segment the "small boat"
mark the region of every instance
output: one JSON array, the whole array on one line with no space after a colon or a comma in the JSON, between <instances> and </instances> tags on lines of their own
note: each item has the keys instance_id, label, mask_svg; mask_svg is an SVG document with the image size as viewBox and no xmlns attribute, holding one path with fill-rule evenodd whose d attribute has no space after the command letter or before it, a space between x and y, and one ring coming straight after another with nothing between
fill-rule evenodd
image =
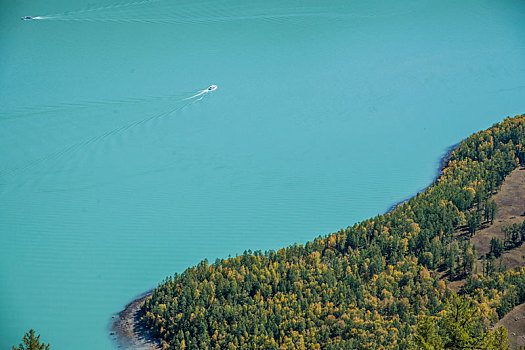
<instances>
[{"instance_id":1,"label":"small boat","mask_svg":"<svg viewBox=\"0 0 525 350\"><path fill-rule=\"evenodd\" d=\"M28 16L24 16L26 17L21 17L22 20L30 20L34 19L34 17Z\"/></svg>"},{"instance_id":2,"label":"small boat","mask_svg":"<svg viewBox=\"0 0 525 350\"><path fill-rule=\"evenodd\" d=\"M212 85L206 89L208 90L206 91L213 91L217 89L219 87L216 85Z\"/></svg>"}]
</instances>

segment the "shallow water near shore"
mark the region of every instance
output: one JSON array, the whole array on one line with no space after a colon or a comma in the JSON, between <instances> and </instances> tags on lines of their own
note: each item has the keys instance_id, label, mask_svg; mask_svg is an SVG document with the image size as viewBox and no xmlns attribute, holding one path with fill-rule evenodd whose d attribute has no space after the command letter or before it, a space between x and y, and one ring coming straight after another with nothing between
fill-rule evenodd
<instances>
[{"instance_id":1,"label":"shallow water near shore","mask_svg":"<svg viewBox=\"0 0 525 350\"><path fill-rule=\"evenodd\" d=\"M387 210L393 204L416 193L433 181L442 153L469 134L525 110L525 3L518 1L453 1L348 2L207 1L25 1L0 2L0 238L0 349L18 343L26 330L34 327L54 349L115 349L108 327L112 316L139 294L154 287L166 277L206 258L210 261L252 249L275 249L295 242L302 243ZM213 83L218 90L194 96ZM21 16L40 16L44 19L21 21Z\"/></svg>"}]
</instances>

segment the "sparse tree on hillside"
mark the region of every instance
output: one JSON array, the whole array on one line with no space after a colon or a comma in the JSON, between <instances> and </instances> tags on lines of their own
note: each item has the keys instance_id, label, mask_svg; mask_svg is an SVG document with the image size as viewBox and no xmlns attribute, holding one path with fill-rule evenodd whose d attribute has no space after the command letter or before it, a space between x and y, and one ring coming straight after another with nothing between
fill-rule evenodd
<instances>
[{"instance_id":1,"label":"sparse tree on hillside","mask_svg":"<svg viewBox=\"0 0 525 350\"><path fill-rule=\"evenodd\" d=\"M467 223L469 232L471 236L472 237L479 228L481 223L481 216L480 212L476 211L467 214Z\"/></svg>"},{"instance_id":2,"label":"sparse tree on hillside","mask_svg":"<svg viewBox=\"0 0 525 350\"><path fill-rule=\"evenodd\" d=\"M504 250L503 242L500 240L496 238L492 238L490 242L490 253L497 257L501 256Z\"/></svg>"},{"instance_id":3,"label":"sparse tree on hillside","mask_svg":"<svg viewBox=\"0 0 525 350\"><path fill-rule=\"evenodd\" d=\"M463 255L463 273L466 275L470 275L472 272L474 267L474 263L477 258L474 253L472 247L468 246L464 248Z\"/></svg>"},{"instance_id":4,"label":"sparse tree on hillside","mask_svg":"<svg viewBox=\"0 0 525 350\"><path fill-rule=\"evenodd\" d=\"M489 221L490 219L490 222L492 225L497 212L497 203L493 200L489 200L491 201L487 201L485 205L484 216L485 221Z\"/></svg>"},{"instance_id":5,"label":"sparse tree on hillside","mask_svg":"<svg viewBox=\"0 0 525 350\"><path fill-rule=\"evenodd\" d=\"M459 261L460 261L460 250L457 241L453 241L450 245L450 246L447 253L447 257L445 262L448 269L449 269L451 278L454 278L456 274Z\"/></svg>"}]
</instances>

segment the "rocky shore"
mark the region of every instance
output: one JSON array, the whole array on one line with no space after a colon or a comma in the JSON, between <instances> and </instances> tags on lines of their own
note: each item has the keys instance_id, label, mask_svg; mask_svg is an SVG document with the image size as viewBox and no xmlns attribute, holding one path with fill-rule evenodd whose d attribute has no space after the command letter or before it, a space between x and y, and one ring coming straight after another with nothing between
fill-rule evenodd
<instances>
[{"instance_id":1,"label":"rocky shore","mask_svg":"<svg viewBox=\"0 0 525 350\"><path fill-rule=\"evenodd\" d=\"M162 348L160 342L150 336L145 328L139 323L139 312L147 297L148 297L154 292L151 290L140 296L128 304L126 306L123 310L113 317L113 321L111 325L111 335L114 336L119 348L138 350L161 350Z\"/></svg>"}]
</instances>

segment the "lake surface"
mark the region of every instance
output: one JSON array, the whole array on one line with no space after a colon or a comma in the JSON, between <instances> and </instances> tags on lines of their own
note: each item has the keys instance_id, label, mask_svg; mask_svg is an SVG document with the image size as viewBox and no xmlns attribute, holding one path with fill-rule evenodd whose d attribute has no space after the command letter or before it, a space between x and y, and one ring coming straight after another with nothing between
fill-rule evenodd
<instances>
[{"instance_id":1,"label":"lake surface","mask_svg":"<svg viewBox=\"0 0 525 350\"><path fill-rule=\"evenodd\" d=\"M108 327L112 315L139 294L159 284L165 277L207 258L211 261L251 249L274 249L329 233L384 211L428 185L435 176L440 157L451 144L508 116L525 113L525 1L274 1L186 0L104 1L26 0L0 2L0 315L0 349L18 343L26 330L34 327L54 349L115 349ZM200 93L211 84L218 84L216 92ZM20 21L21 16L39 16L43 19Z\"/></svg>"}]
</instances>

